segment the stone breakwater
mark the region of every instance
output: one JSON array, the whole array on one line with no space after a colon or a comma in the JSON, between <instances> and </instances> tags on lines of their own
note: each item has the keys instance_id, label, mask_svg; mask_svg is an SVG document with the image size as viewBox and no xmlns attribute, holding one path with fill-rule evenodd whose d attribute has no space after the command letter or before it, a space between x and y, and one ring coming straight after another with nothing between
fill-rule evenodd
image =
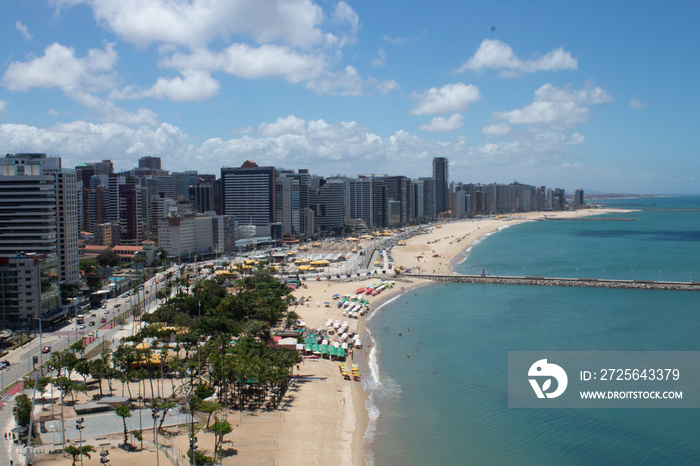
<instances>
[{"instance_id":1,"label":"stone breakwater","mask_svg":"<svg viewBox=\"0 0 700 466\"><path fill-rule=\"evenodd\" d=\"M518 285L578 287L615 288L625 289L689 291L700 291L700 282L676 282L633 280L615 280L584 278L565 278L530 276L489 276L452 274L448 275L442 274L405 274L411 277L446 282L475 283Z\"/></svg>"}]
</instances>

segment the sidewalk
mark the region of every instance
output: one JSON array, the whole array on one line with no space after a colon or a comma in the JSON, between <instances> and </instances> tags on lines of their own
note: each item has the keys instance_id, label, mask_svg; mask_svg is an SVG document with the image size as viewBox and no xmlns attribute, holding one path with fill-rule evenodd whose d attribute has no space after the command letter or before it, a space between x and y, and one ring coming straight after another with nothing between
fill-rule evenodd
<instances>
[{"instance_id":1,"label":"sidewalk","mask_svg":"<svg viewBox=\"0 0 700 466\"><path fill-rule=\"evenodd\" d=\"M0 410L0 431L2 431L2 435L0 435L0 466L9 466L13 460L13 466L20 466L25 464L24 446L15 443L10 439L4 439L4 433L10 434L12 430L16 425L13 413L13 409L15 405L14 397L23 391L23 384L15 386L11 391L6 392L2 397L3 401Z\"/></svg>"}]
</instances>

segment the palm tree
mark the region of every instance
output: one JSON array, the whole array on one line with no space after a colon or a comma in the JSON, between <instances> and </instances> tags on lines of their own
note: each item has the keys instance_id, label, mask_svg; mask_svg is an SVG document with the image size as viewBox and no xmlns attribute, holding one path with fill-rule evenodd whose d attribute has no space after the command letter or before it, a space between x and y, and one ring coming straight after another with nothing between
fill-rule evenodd
<instances>
[{"instance_id":1,"label":"palm tree","mask_svg":"<svg viewBox=\"0 0 700 466\"><path fill-rule=\"evenodd\" d=\"M128 431L126 421L127 418L132 416L130 408L125 405L116 407L115 412L118 416L122 418L123 422L124 432L124 446L128 445Z\"/></svg>"}]
</instances>

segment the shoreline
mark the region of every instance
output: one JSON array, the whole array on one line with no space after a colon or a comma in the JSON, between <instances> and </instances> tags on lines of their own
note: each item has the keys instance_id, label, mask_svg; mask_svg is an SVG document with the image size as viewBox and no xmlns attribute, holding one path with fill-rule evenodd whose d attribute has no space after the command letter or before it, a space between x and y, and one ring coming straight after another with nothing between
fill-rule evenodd
<instances>
[{"instance_id":1,"label":"shoreline","mask_svg":"<svg viewBox=\"0 0 700 466\"><path fill-rule=\"evenodd\" d=\"M584 209L575 211L549 212L532 212L480 219L471 219L442 223L440 228L434 226L426 233L417 235L405 240L405 245L393 247L391 251L395 267L418 267L429 272L452 274L455 266L467 258L470 248L480 240L505 228L526 222L542 220L546 218L571 219L624 211L617 209ZM352 384L354 419L350 464L344 457L343 464L363 465L372 460L371 453L368 449L371 445L375 419L370 417L371 401L371 391L368 387L376 383L370 367L371 357L378 358L380 352L367 327L367 321L388 302L406 292L434 282L429 280L414 278L409 274L403 274L397 277L391 269L386 274L336 281L306 281L307 289L295 290L294 297L309 295L322 301L336 293L340 294L351 293L360 284L376 281L382 278L395 281L395 287L369 299L373 307L367 315L357 320L356 331L362 335L363 349L353 352L353 361L361 366L362 384ZM296 311L305 319L308 327L315 328L324 324L328 318L344 320L336 309L321 308L319 313L318 308L306 308ZM327 438L329 451L341 445L332 441L334 435L329 432ZM287 452L292 456L299 454L298 450ZM354 319L347 319L350 323L355 324ZM328 457L321 455L318 460ZM344 408L351 408L349 403Z\"/></svg>"},{"instance_id":2,"label":"shoreline","mask_svg":"<svg viewBox=\"0 0 700 466\"><path fill-rule=\"evenodd\" d=\"M222 464L258 464L305 465L313 462L323 464L361 465L373 463L371 447L379 413L372 405L371 394L375 382L373 373L381 370L378 361L382 350L372 338L368 323L376 312L406 292L434 282L404 274L395 277L394 269L376 269L372 275L319 280L308 277L303 286L292 291L295 298L305 297L306 303L291 308L305 320L308 328L324 327L328 319L347 321L349 328L360 333L363 347L351 353L350 362L360 365L361 382L342 378L336 361L305 358L294 370L294 374L303 376L294 379L278 410L232 411L227 416L234 430L226 439L227 447L236 452L225 458ZM431 226L426 232L406 239L404 245L392 247L391 253L395 267L416 267L437 273L450 274L455 266L467 258L471 247L479 240L508 226L541 219L545 217L574 218L622 211L615 209L589 209L569 212L528 213L490 218L454 221ZM368 297L372 309L366 316L355 319L342 316L332 299L333 294L353 294L358 287L376 282L382 279L395 281L394 287L385 289L380 295ZM114 462L127 461L134 466L152 463L156 453L152 442L146 442L142 454L124 452L117 448L121 434L109 435ZM173 436L161 455L165 460L165 449L174 456L182 458L188 447L187 435L170 430ZM213 453L213 434L199 431L200 450ZM59 466L70 464L70 459L61 455L42 455L42 461ZM96 443L86 430L84 437L85 443Z\"/></svg>"}]
</instances>

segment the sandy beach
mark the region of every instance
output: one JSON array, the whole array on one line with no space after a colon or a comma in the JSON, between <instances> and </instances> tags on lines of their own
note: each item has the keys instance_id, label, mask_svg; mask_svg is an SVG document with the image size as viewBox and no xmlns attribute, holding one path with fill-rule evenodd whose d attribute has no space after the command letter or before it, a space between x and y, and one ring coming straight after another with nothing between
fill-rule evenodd
<instances>
[{"instance_id":1,"label":"sandy beach","mask_svg":"<svg viewBox=\"0 0 700 466\"><path fill-rule=\"evenodd\" d=\"M226 437L224 448L232 453L223 459L222 464L274 464L281 465L326 464L365 465L363 437L369 422L365 394L359 381L346 380L341 376L337 362L321 359L304 359L294 371L295 375L308 376L293 382L278 410L230 411L225 416L233 426L233 432ZM431 227L428 232L405 239L405 245L395 246L391 251L395 267L417 267L428 273L450 273L453 265L464 258L467 251L474 241L507 225L550 218L574 218L610 212L599 208L564 212L534 212L489 218L442 223L440 227ZM296 298L304 297L308 302L293 309L305 320L308 328L324 327L328 319L347 321L350 327L364 336L364 317L354 319L342 316L331 297L335 294L352 294L357 287L375 282L380 278L396 281L395 286L369 298L373 313L384 302L405 291L429 282L403 274L394 278L393 269L377 275L338 279L306 280L305 286L293 291ZM152 431L145 432L144 452L125 452L116 448L124 436L116 435L109 439L111 464L154 465L155 454ZM188 447L187 435L171 428L172 435L166 439L171 455L184 454ZM201 430L197 435L200 450L213 457L213 434ZM348 360L365 366L370 343L363 338L363 348L354 352ZM59 455L41 455L39 464L70 465L70 458ZM99 464L99 455L93 454L91 459L85 458L84 464ZM171 464L161 451L162 464ZM92 397L92 392L78 396ZM89 432L83 432L84 437L89 438Z\"/></svg>"}]
</instances>

